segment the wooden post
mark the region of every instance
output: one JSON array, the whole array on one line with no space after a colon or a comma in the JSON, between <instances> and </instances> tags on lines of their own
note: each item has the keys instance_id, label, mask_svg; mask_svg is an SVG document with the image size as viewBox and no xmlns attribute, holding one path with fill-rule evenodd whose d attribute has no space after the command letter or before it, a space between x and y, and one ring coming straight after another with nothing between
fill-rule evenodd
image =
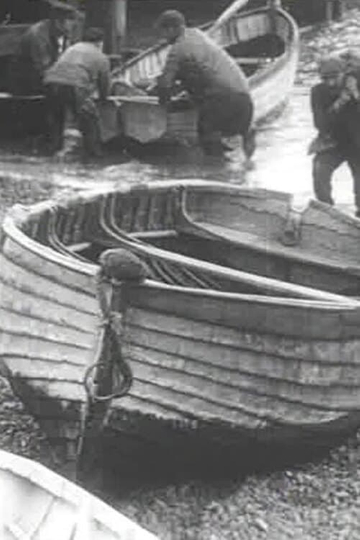
<instances>
[{"instance_id":1,"label":"wooden post","mask_svg":"<svg viewBox=\"0 0 360 540\"><path fill-rule=\"evenodd\" d=\"M99 2L99 0L86 0L85 7L86 16L85 19L85 23L86 27L104 27L104 17L105 9L107 6L108 2Z\"/></svg>"},{"instance_id":2,"label":"wooden post","mask_svg":"<svg viewBox=\"0 0 360 540\"><path fill-rule=\"evenodd\" d=\"M126 34L127 8L127 0L109 0L109 5L106 23L105 27L106 29L105 51L109 54L120 54L122 46L124 45Z\"/></svg>"},{"instance_id":3,"label":"wooden post","mask_svg":"<svg viewBox=\"0 0 360 540\"><path fill-rule=\"evenodd\" d=\"M127 0L86 0L86 26L95 26L104 28L105 32L104 49L105 53L115 55L120 53L125 40L126 28Z\"/></svg>"},{"instance_id":4,"label":"wooden post","mask_svg":"<svg viewBox=\"0 0 360 540\"><path fill-rule=\"evenodd\" d=\"M326 0L325 13L326 22L329 23L334 20L341 20L343 15L343 4L342 0Z\"/></svg>"},{"instance_id":5,"label":"wooden post","mask_svg":"<svg viewBox=\"0 0 360 540\"><path fill-rule=\"evenodd\" d=\"M325 11L325 18L327 23L329 23L332 21L333 17L333 4L332 0L326 0Z\"/></svg>"}]
</instances>

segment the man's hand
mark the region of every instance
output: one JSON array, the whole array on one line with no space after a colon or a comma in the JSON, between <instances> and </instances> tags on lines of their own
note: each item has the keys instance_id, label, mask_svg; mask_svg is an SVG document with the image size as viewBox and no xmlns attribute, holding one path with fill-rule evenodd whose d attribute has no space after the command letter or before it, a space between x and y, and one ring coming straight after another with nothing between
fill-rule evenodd
<instances>
[{"instance_id":1,"label":"man's hand","mask_svg":"<svg viewBox=\"0 0 360 540\"><path fill-rule=\"evenodd\" d=\"M345 86L345 90L349 93L350 97L352 97L356 100L358 100L360 96L360 94L357 81L355 77L353 76L348 76L346 80Z\"/></svg>"},{"instance_id":2,"label":"man's hand","mask_svg":"<svg viewBox=\"0 0 360 540\"><path fill-rule=\"evenodd\" d=\"M346 89L344 89L341 93L340 95L331 107L332 110L337 112L338 111L347 103L349 102L352 96L351 96L350 92Z\"/></svg>"}]
</instances>

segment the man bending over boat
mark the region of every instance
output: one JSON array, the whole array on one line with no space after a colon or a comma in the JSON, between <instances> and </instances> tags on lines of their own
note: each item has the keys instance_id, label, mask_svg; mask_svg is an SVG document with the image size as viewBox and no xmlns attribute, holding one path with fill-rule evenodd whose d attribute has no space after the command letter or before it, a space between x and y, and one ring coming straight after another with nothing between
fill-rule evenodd
<instances>
[{"instance_id":1,"label":"man bending over boat","mask_svg":"<svg viewBox=\"0 0 360 540\"><path fill-rule=\"evenodd\" d=\"M219 155L229 149L221 138L242 135L244 152L247 158L251 157L255 149L254 135L251 129L251 123L253 115L253 103L251 98L247 79L242 70L230 56L199 29L187 27L184 16L177 10L167 10L161 14L157 22L157 27L161 37L165 39L171 46L164 69L158 80L157 90L161 103L165 105L169 103L176 82L180 81L181 85L189 94L198 110L198 123L197 128L200 145L206 154Z\"/></svg>"},{"instance_id":2,"label":"man bending over boat","mask_svg":"<svg viewBox=\"0 0 360 540\"><path fill-rule=\"evenodd\" d=\"M110 66L109 61L105 54L101 52L103 41L103 30L98 28L89 28L85 30L83 40L69 47L45 75L46 95L48 110L52 152L62 150L65 122L68 111L72 113L83 138L83 145L85 156L98 157L101 153L100 124L99 113L95 99L105 100L109 93L110 85Z\"/></svg>"},{"instance_id":3,"label":"man bending over boat","mask_svg":"<svg viewBox=\"0 0 360 540\"><path fill-rule=\"evenodd\" d=\"M44 90L43 78L46 71L57 59L59 55L60 45L60 41L66 38L70 32L73 23L76 16L76 10L70 6L54 0L50 1L50 15L48 19L42 20L30 26L21 38L18 49L11 67L11 73L9 74L10 90L17 95L32 95L43 94Z\"/></svg>"},{"instance_id":4,"label":"man bending over boat","mask_svg":"<svg viewBox=\"0 0 360 540\"><path fill-rule=\"evenodd\" d=\"M321 82L313 87L311 91L311 105L315 126L319 133L317 137L310 146L309 153L314 153L313 168L313 184L315 194L318 200L333 205L331 182L333 173L342 163L346 162L352 172L356 210L356 216L360 218L360 95L357 72L346 72L344 63L339 57L331 56L321 60L319 67Z\"/></svg>"}]
</instances>

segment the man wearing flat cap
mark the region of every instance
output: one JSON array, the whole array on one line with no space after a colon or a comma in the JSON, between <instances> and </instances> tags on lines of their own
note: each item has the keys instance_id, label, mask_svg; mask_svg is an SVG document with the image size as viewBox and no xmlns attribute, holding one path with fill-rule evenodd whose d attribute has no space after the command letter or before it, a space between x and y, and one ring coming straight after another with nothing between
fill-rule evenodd
<instances>
[{"instance_id":1,"label":"man wearing flat cap","mask_svg":"<svg viewBox=\"0 0 360 540\"><path fill-rule=\"evenodd\" d=\"M220 155L228 149L224 138L241 135L243 139L243 147L246 157L250 158L255 148L254 136L250 128L253 114L253 104L245 74L232 58L203 32L199 29L187 27L185 19L181 12L174 10L167 10L161 14L157 22L157 28L161 37L171 45L164 69L158 80L158 92L161 103L168 104L176 82L179 81L184 89L188 92L198 112L198 123L197 128L199 141L204 153L212 155Z\"/></svg>"},{"instance_id":2,"label":"man wearing flat cap","mask_svg":"<svg viewBox=\"0 0 360 540\"><path fill-rule=\"evenodd\" d=\"M318 131L318 135L309 147L309 153L314 154L313 165L313 187L317 199L330 205L334 204L331 184L333 172L343 163L347 163L353 176L353 186L356 210L356 216L360 218L360 96L357 73L348 72L344 62L339 56L328 56L320 60L319 71L321 82L315 85L311 91L311 105L315 127Z\"/></svg>"},{"instance_id":3,"label":"man wearing flat cap","mask_svg":"<svg viewBox=\"0 0 360 540\"><path fill-rule=\"evenodd\" d=\"M50 145L51 151L54 153L62 150L66 117L71 113L75 120L78 128L82 135L84 153L85 157L97 157L101 156L100 121L97 100L104 101L108 95L110 87L110 61L102 51L104 33L102 29L89 27L84 30L83 40L69 47L46 73L44 79L48 112Z\"/></svg>"},{"instance_id":4,"label":"man wearing flat cap","mask_svg":"<svg viewBox=\"0 0 360 540\"><path fill-rule=\"evenodd\" d=\"M38 22L34 24L25 32L20 41L18 51L12 67L11 86L13 93L20 95L32 95L43 94L44 89L43 84L43 77L45 72L57 59L59 55L59 40L68 34L71 22L76 17L76 10L66 4L56 0L49 0L49 18Z\"/></svg>"}]
</instances>

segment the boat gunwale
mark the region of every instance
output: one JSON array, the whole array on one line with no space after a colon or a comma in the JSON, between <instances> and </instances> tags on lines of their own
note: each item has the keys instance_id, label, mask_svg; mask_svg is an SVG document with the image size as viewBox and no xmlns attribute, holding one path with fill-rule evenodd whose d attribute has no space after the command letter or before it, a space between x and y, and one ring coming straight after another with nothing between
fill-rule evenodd
<instances>
[{"instance_id":1,"label":"boat gunwale","mask_svg":"<svg viewBox=\"0 0 360 540\"><path fill-rule=\"evenodd\" d=\"M269 80L270 77L282 71L288 62L293 58L294 64L298 56L298 50L300 38L300 33L295 21L286 11L281 8L276 8L274 11L278 17L282 17L287 22L290 32L290 39L288 44L284 41L285 51L274 59L270 65L263 69L257 71L252 75L248 79L250 90L254 90L265 81ZM148 55L155 53L165 45L160 42L142 52L124 64L114 76L125 76L126 70L130 69ZM138 103L159 105L159 99L155 96L146 96L116 96L116 101L126 103ZM256 9L239 12L232 16L238 18L246 18L252 15L265 14L270 10L266 7L261 7ZM267 112L264 116L257 118L256 122L262 121L271 113ZM211 22L203 27L211 28ZM275 108L281 105L280 101ZM171 114L171 110L167 113ZM284 100L287 100L285 95Z\"/></svg>"},{"instance_id":2,"label":"boat gunwale","mask_svg":"<svg viewBox=\"0 0 360 540\"><path fill-rule=\"evenodd\" d=\"M160 49L164 48L167 44L161 41L142 51L137 55L130 59L126 62L117 70L116 75L120 75L147 56L152 53L156 53ZM233 14L231 18L247 18L253 15L265 13L269 11L269 8L265 7L261 7L251 10L240 11L234 14ZM275 11L278 15L280 13L285 16L287 20L293 21L292 17L286 13L283 9L277 7ZM212 21L198 27L202 30L210 30L212 25L216 21ZM292 26L296 29L297 27L292 22ZM227 20L225 24L228 22Z\"/></svg>"},{"instance_id":3,"label":"boat gunwale","mask_svg":"<svg viewBox=\"0 0 360 540\"><path fill-rule=\"evenodd\" d=\"M13 454L0 449L0 474L3 471L30 482L42 489L54 497L65 500L76 508L85 503L91 505L91 519L99 523L107 528L113 533L119 532L120 537L123 533L126 537L126 532L122 532L124 528L129 527L128 535L135 539L143 537L146 540L156 540L157 537L139 525L123 514L117 511L103 501L80 486L61 476L43 465L28 458Z\"/></svg>"},{"instance_id":4,"label":"boat gunwale","mask_svg":"<svg viewBox=\"0 0 360 540\"><path fill-rule=\"evenodd\" d=\"M291 206L292 194L261 188L251 193L246 193L247 188L250 192L251 188L234 187L233 194L242 198L247 195L249 198L258 199L269 196L275 197L279 200L287 200L289 203L288 211L294 211L302 216L300 227L306 227L311 226L304 221L308 213L313 209L322 211L326 215L334 216L337 220L347 225L354 227L360 231L360 220L341 212L325 203L314 199L309 199L305 208L299 212ZM341 271L352 275L356 271L360 278L360 263L358 271L355 265L345 265L340 262L331 262L324 260L308 258L304 258L304 253L300 253L296 252L296 245L294 251L286 253L286 258L299 262L304 262L310 266L320 266L335 271ZM185 206L182 212L182 217L190 226L198 230L206 236L231 244L242 246L249 249L249 242L227 238L219 232L207 229L206 221L200 222L194 219L188 212L186 208L186 190L185 193ZM273 249L269 250L265 247L257 244L251 244L251 250L263 254L271 253L275 256L280 257L284 257L280 250ZM229 228L230 230L235 231L235 229Z\"/></svg>"},{"instance_id":5,"label":"boat gunwale","mask_svg":"<svg viewBox=\"0 0 360 540\"><path fill-rule=\"evenodd\" d=\"M192 296L205 297L211 299L219 299L226 300L230 302L246 302L250 304L254 303L278 306L299 307L309 308L336 312L343 311L360 312L360 302L347 297L340 297L343 301L318 300L310 298L299 298L275 296L276 295L267 296L245 293L234 293L230 292L213 290L199 289L192 287L184 287L177 285L170 285L147 278L144 282L137 284L131 284L131 288L140 288L145 287L150 290L160 289L163 291L172 291L176 293L184 293ZM117 284L121 287L121 281Z\"/></svg>"},{"instance_id":6,"label":"boat gunwale","mask_svg":"<svg viewBox=\"0 0 360 540\"><path fill-rule=\"evenodd\" d=\"M287 22L289 26L292 39L289 42L288 47L285 47L284 53L275 58L273 62L265 69L256 71L249 79L250 88L252 89L265 80L276 73L280 72L291 58L297 59L298 55L298 50L300 39L300 33L295 21L284 9L277 9L276 12L282 16Z\"/></svg>"},{"instance_id":7,"label":"boat gunwale","mask_svg":"<svg viewBox=\"0 0 360 540\"><path fill-rule=\"evenodd\" d=\"M87 263L58 252L53 248L36 241L24 233L21 228L29 219L46 211L77 206L81 203L96 201L102 195L108 195L112 193L133 194L155 190L166 191L170 188L183 187L192 187L196 190L200 190L226 191L230 193L245 194L255 198L265 197L273 192L265 189L254 192L249 188L238 188L234 186L225 186L218 182L211 182L200 180L169 180L136 185L124 184L118 186L114 184L110 192L108 187L103 189L85 190L76 196L56 199L38 203L30 206L16 205L10 210L4 219L2 226L4 234L3 245L7 238L46 261L90 277L95 277L100 265L92 263ZM290 292L298 290L304 292L306 299L299 302L299 298L290 296L281 300L280 305L290 305L309 306L317 303L339 307L358 308L360 304L357 300L299 285L288 284L280 280L265 278L268 285L284 286L286 291ZM223 266L210 263L163 250L149 245L136 242L132 243L130 233L127 239L123 240L125 246L134 251L150 255L154 252L167 261L178 262L184 261L194 268L204 265L209 271L227 278L238 277L246 273ZM248 295L240 293L227 293L223 291L216 292L210 289L197 289L189 287L179 287L183 292L188 291L204 297L208 297L241 299ZM269 303L276 298L280 301L276 296L255 295L249 295L253 300L257 299L262 303ZM163 290L176 290L176 286L154 281ZM275 191L276 196L286 201L290 195L285 193ZM262 276L258 277L250 275L255 281L260 280ZM151 280L145 279L144 283L150 286Z\"/></svg>"}]
</instances>

